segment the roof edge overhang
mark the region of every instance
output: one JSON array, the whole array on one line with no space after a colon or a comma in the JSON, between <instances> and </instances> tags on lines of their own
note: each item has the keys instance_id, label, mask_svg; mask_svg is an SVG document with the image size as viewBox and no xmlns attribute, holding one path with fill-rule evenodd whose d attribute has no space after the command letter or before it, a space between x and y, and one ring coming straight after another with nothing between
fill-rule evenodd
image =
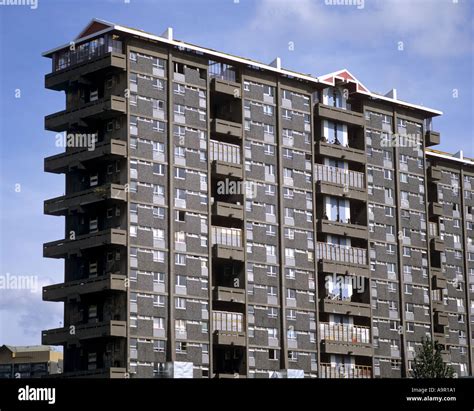
<instances>
[{"instance_id":1,"label":"roof edge overhang","mask_svg":"<svg viewBox=\"0 0 474 411\"><path fill-rule=\"evenodd\" d=\"M190 50L210 56L229 60L238 63L301 80L320 86L334 86L336 79L352 82L356 84L357 92L369 97L396 105L422 111L432 117L444 114L441 111L391 98L373 93L359 81L346 69L341 70L322 76L317 77L258 62L248 59L173 39L169 39L164 37L152 34L139 30L119 25L100 19L94 18L81 32L79 36L86 31L92 24L98 23L107 27L83 37L76 38L73 42L78 44L98 36L112 31L116 31L173 46ZM50 57L57 51L70 47L71 43L69 43L47 51L42 54L45 57ZM329 77L333 77L332 82Z\"/></svg>"}]
</instances>

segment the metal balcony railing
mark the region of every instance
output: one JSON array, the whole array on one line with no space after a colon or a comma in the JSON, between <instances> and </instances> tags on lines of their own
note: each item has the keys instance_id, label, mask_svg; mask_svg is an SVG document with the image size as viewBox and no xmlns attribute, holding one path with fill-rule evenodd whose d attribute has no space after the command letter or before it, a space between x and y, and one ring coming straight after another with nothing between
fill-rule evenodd
<instances>
[{"instance_id":1,"label":"metal balcony railing","mask_svg":"<svg viewBox=\"0 0 474 411\"><path fill-rule=\"evenodd\" d=\"M328 166L320 164L316 164L315 170L315 174L316 180L320 180L326 182L338 184L354 188L363 189L365 188L365 174L360 172L353 171L331 166Z\"/></svg>"},{"instance_id":2,"label":"metal balcony railing","mask_svg":"<svg viewBox=\"0 0 474 411\"><path fill-rule=\"evenodd\" d=\"M319 261L319 259L328 260L336 262L354 264L363 265L367 265L367 250L360 248L350 247L318 242L316 248L316 257Z\"/></svg>"},{"instance_id":3,"label":"metal balcony railing","mask_svg":"<svg viewBox=\"0 0 474 411\"><path fill-rule=\"evenodd\" d=\"M320 329L321 339L336 341L340 341L352 343L357 343L370 344L370 331L369 327L361 326L357 326L346 324L338 324L320 323Z\"/></svg>"},{"instance_id":4,"label":"metal balcony railing","mask_svg":"<svg viewBox=\"0 0 474 411\"><path fill-rule=\"evenodd\" d=\"M371 378L372 371L372 367L368 366L355 365L339 364L338 365L326 363L320 363L320 370L319 374L320 378Z\"/></svg>"},{"instance_id":5,"label":"metal balcony railing","mask_svg":"<svg viewBox=\"0 0 474 411\"><path fill-rule=\"evenodd\" d=\"M106 35L79 45L73 50L69 48L65 50L60 51L53 56L53 71L55 72L96 58L110 52L123 53L123 46L121 41L113 39L111 35Z\"/></svg>"}]
</instances>

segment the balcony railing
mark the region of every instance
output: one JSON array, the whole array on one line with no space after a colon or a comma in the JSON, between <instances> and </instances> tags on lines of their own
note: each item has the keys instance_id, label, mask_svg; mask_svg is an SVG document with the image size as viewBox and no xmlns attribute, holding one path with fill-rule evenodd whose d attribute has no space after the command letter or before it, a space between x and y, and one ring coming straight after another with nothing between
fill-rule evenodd
<instances>
[{"instance_id":1,"label":"balcony railing","mask_svg":"<svg viewBox=\"0 0 474 411\"><path fill-rule=\"evenodd\" d=\"M320 370L319 374L320 378L371 378L372 372L372 367L368 366L354 365L344 365L346 364L335 365L327 363L320 363Z\"/></svg>"},{"instance_id":2,"label":"balcony railing","mask_svg":"<svg viewBox=\"0 0 474 411\"><path fill-rule=\"evenodd\" d=\"M438 224L434 222L429 222L429 233L430 237L438 237L439 233L438 228Z\"/></svg>"},{"instance_id":3,"label":"balcony railing","mask_svg":"<svg viewBox=\"0 0 474 411\"><path fill-rule=\"evenodd\" d=\"M237 247L242 247L242 231L241 229L221 227L212 227L212 244L217 244L226 246Z\"/></svg>"},{"instance_id":4,"label":"balcony railing","mask_svg":"<svg viewBox=\"0 0 474 411\"><path fill-rule=\"evenodd\" d=\"M78 45L75 50L68 49L60 51L53 56L53 71L57 71L62 70L74 65L82 63L89 60L92 60L107 53L112 52L123 53L122 41L112 39L111 35L106 35L85 43Z\"/></svg>"},{"instance_id":5,"label":"balcony railing","mask_svg":"<svg viewBox=\"0 0 474 411\"><path fill-rule=\"evenodd\" d=\"M361 248L349 247L325 243L318 242L316 249L316 259L328 260L341 263L345 263L363 265L367 265L367 250Z\"/></svg>"},{"instance_id":6,"label":"balcony railing","mask_svg":"<svg viewBox=\"0 0 474 411\"><path fill-rule=\"evenodd\" d=\"M244 329L243 318L243 314L234 312L213 311L212 315L213 319L213 327L215 331L220 331L234 333L242 333Z\"/></svg>"},{"instance_id":7,"label":"balcony railing","mask_svg":"<svg viewBox=\"0 0 474 411\"><path fill-rule=\"evenodd\" d=\"M327 340L348 342L355 343L370 344L370 331L369 327L349 325L347 324L338 324L320 323L320 329L321 339Z\"/></svg>"},{"instance_id":8,"label":"balcony railing","mask_svg":"<svg viewBox=\"0 0 474 411\"><path fill-rule=\"evenodd\" d=\"M364 173L348 170L343 169L336 167L323 165L321 164L316 164L315 172L316 174L316 180L319 180L331 183L338 184L354 188L365 189L365 177Z\"/></svg>"},{"instance_id":9,"label":"balcony railing","mask_svg":"<svg viewBox=\"0 0 474 411\"><path fill-rule=\"evenodd\" d=\"M241 158L240 147L236 145L220 142L215 141L211 140L210 143L210 160L212 161L216 160L234 164L241 164Z\"/></svg>"}]
</instances>

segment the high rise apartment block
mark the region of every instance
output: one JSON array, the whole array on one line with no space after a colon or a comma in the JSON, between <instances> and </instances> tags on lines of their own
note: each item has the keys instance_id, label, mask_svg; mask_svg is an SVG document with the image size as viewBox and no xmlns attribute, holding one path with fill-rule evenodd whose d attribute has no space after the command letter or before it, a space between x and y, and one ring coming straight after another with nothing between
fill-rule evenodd
<instances>
[{"instance_id":1,"label":"high rise apartment block","mask_svg":"<svg viewBox=\"0 0 474 411\"><path fill-rule=\"evenodd\" d=\"M66 92L66 109L45 118L45 129L70 136L65 152L45 159L45 171L66 175L65 195L45 202L45 214L65 216L65 238L44 245L44 257L65 259L64 283L44 287L44 301L64 301L64 328L43 331L43 344L64 346L64 376L236 378L271 377L369 378L409 376L416 350L426 336L437 340L444 346L443 357L461 376L472 375L472 316L474 312L474 161L428 149L441 141L432 120L442 112L398 100L394 90L384 96L372 92L346 70L316 77L283 69L279 59L268 65L175 40L171 28L160 36L94 19L73 42L45 53L52 61L52 72L46 75L46 88Z\"/></svg>"}]
</instances>

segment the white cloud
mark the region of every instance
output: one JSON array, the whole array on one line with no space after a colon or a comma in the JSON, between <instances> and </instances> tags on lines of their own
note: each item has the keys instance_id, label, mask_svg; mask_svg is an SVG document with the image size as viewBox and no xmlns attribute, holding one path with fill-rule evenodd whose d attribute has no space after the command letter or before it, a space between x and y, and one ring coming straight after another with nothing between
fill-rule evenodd
<instances>
[{"instance_id":1,"label":"white cloud","mask_svg":"<svg viewBox=\"0 0 474 411\"><path fill-rule=\"evenodd\" d=\"M247 29L259 32L263 35L285 36L289 33L298 33L316 43L335 42L363 48L386 47L392 40L393 48L397 46L398 41L403 41L407 51L415 53L419 56L432 58L457 56L469 52L471 48L470 18L469 5L463 2L455 3L451 0L365 0L365 7L359 10L356 6L326 5L324 0L298 0L290 2L283 0L263 0L258 3L254 20L249 25Z\"/></svg>"},{"instance_id":2,"label":"white cloud","mask_svg":"<svg viewBox=\"0 0 474 411\"><path fill-rule=\"evenodd\" d=\"M63 305L59 303L42 302L42 287L53 282L49 277L43 279L38 279L35 289L20 289L4 288L0 289L0 344L23 345L32 345L41 344L41 331L45 329L59 327L63 317Z\"/></svg>"}]
</instances>

